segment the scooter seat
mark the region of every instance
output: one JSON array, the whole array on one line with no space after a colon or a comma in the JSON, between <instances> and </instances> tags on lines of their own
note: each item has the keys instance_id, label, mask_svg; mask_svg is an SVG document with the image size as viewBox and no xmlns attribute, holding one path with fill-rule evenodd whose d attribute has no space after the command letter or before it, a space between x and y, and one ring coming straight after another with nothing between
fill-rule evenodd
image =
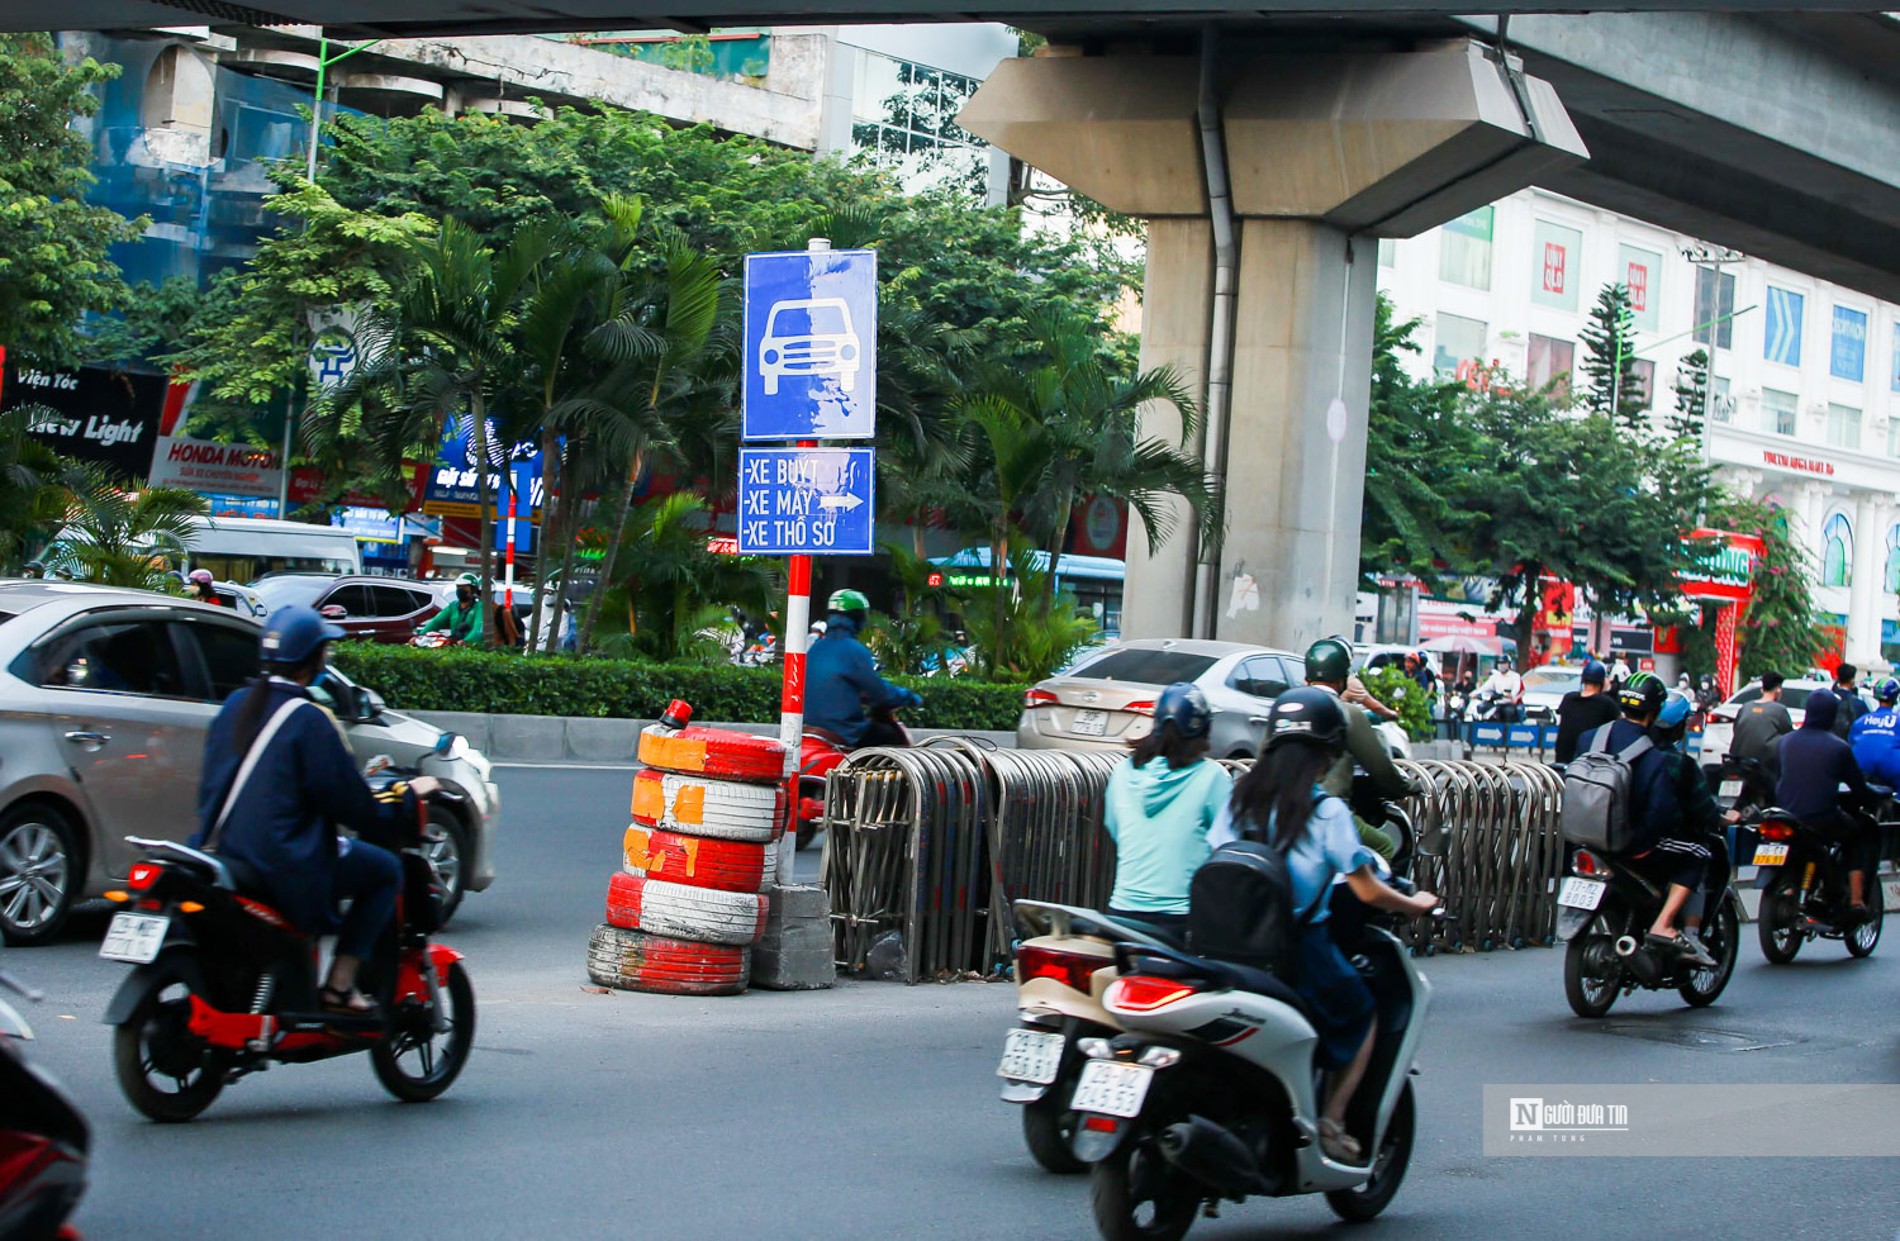
<instances>
[{"instance_id":1,"label":"scooter seat","mask_svg":"<svg viewBox=\"0 0 1900 1241\"><path fill-rule=\"evenodd\" d=\"M1117 948L1117 966L1120 973L1139 973L1180 980L1202 982L1213 988L1244 991L1265 996L1290 1005L1310 1021L1313 1015L1306 1002L1292 986L1270 971L1256 966L1193 955L1184 951L1121 943Z\"/></svg>"},{"instance_id":2,"label":"scooter seat","mask_svg":"<svg viewBox=\"0 0 1900 1241\"><path fill-rule=\"evenodd\" d=\"M1161 926L1138 918L1111 914L1102 914L1105 920L1158 940L1165 944L1178 949L1185 949L1185 932L1179 929Z\"/></svg>"}]
</instances>

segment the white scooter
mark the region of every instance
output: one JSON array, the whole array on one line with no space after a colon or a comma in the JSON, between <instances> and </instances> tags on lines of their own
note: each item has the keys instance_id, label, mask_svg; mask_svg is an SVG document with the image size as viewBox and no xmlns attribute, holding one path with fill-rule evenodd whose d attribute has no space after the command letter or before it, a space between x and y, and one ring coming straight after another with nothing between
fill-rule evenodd
<instances>
[{"instance_id":1,"label":"white scooter","mask_svg":"<svg viewBox=\"0 0 1900 1241\"><path fill-rule=\"evenodd\" d=\"M1415 1139L1415 1105L1410 1080L1431 988L1387 923L1394 916L1371 911L1342 883L1334 888L1329 921L1335 940L1361 973L1375 997L1378 1033L1372 1060L1347 1112L1346 1129L1370 1155L1362 1167L1337 1163L1322 1153L1318 1130L1324 1074L1313 1063L1318 1039L1295 990L1268 971L1127 941L1116 944L1117 977L1102 994L1102 1005L1125 1032L1114 1036L1081 1039L1077 1047L1087 1058L1072 1095L1075 1157L1092 1165L1092 1201L1097 1227L1106 1241L1178 1241L1200 1211L1214 1216L1221 1199L1323 1193L1334 1212L1347 1221L1370 1220L1388 1206L1405 1176Z\"/></svg>"}]
</instances>

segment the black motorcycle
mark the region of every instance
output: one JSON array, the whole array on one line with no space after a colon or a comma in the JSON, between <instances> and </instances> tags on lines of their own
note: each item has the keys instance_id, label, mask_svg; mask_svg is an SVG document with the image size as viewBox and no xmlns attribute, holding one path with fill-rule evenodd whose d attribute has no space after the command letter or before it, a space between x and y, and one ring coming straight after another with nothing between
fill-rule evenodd
<instances>
[{"instance_id":1,"label":"black motorcycle","mask_svg":"<svg viewBox=\"0 0 1900 1241\"><path fill-rule=\"evenodd\" d=\"M1718 767L1705 768L1711 786L1715 792L1718 805L1725 811L1739 811L1746 821L1773 804L1776 780L1758 759L1737 757L1731 754L1724 757Z\"/></svg>"},{"instance_id":2,"label":"black motorcycle","mask_svg":"<svg viewBox=\"0 0 1900 1241\"><path fill-rule=\"evenodd\" d=\"M1738 895L1727 881L1718 896L1703 898L1714 908L1706 910L1701 938L1716 962L1713 967L1698 966L1673 949L1649 944L1645 937L1664 901L1664 890L1625 865L1612 862L1586 848L1573 849L1569 875L1562 880L1558 895L1558 939L1567 943L1564 973L1566 998L1576 1015L1592 1019L1605 1016L1619 997L1640 990L1676 989L1686 1004L1699 1008L1713 1003L1727 986L1737 962L1742 908Z\"/></svg>"},{"instance_id":3,"label":"black motorcycle","mask_svg":"<svg viewBox=\"0 0 1900 1241\"><path fill-rule=\"evenodd\" d=\"M1758 868L1756 884L1762 893L1757 928L1763 954L1771 964L1790 964L1809 939L1839 939L1854 958L1870 956L1880 939L1884 917L1884 886L1876 873L1868 876L1865 895L1868 914L1863 920L1850 912L1847 868L1839 845L1777 807L1762 812L1753 862ZM1881 831L1876 818L1863 812L1850 810L1864 831Z\"/></svg>"},{"instance_id":4,"label":"black motorcycle","mask_svg":"<svg viewBox=\"0 0 1900 1241\"><path fill-rule=\"evenodd\" d=\"M33 1038L30 1027L12 1007L0 1000L0 1237L12 1241L77 1241L78 1234L65 1223L86 1188L90 1134L87 1123L63 1088L25 1059L23 1043ZM41 997L0 972L0 986L35 1002Z\"/></svg>"}]
</instances>

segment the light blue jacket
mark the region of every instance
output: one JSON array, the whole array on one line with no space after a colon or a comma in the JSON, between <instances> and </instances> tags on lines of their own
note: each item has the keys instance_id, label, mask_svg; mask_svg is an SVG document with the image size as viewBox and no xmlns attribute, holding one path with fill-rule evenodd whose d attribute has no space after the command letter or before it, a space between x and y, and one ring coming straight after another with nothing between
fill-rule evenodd
<instances>
[{"instance_id":1,"label":"light blue jacket","mask_svg":"<svg viewBox=\"0 0 1900 1241\"><path fill-rule=\"evenodd\" d=\"M1234 780L1219 763L1203 759L1176 770L1159 756L1138 768L1131 758L1113 771L1106 789L1105 826L1117 845L1117 869L1110 907L1131 912L1187 914L1190 879L1211 852L1207 834L1231 796Z\"/></svg>"}]
</instances>

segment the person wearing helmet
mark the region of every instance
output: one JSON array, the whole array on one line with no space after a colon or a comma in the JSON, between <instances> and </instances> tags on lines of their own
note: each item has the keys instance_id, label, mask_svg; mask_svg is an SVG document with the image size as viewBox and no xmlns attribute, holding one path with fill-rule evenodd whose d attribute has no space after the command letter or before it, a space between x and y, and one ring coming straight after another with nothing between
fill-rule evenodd
<instances>
[{"instance_id":1,"label":"person wearing helmet","mask_svg":"<svg viewBox=\"0 0 1900 1241\"><path fill-rule=\"evenodd\" d=\"M920 706L922 699L913 691L890 684L880 676L873 656L859 636L869 616L869 603L865 596L854 589L840 589L830 596L824 636L811 644L806 663L805 726L832 734L848 749L872 746L900 746L906 744L902 727L884 717L899 708Z\"/></svg>"},{"instance_id":2,"label":"person wearing helmet","mask_svg":"<svg viewBox=\"0 0 1900 1241\"><path fill-rule=\"evenodd\" d=\"M1579 740L1584 734L1619 719L1621 713L1613 696L1606 692L1608 669L1601 663L1593 659L1585 663L1581 673L1579 689L1565 694L1557 707L1558 732L1554 747L1554 762L1559 765L1567 764L1576 754Z\"/></svg>"},{"instance_id":3,"label":"person wearing helmet","mask_svg":"<svg viewBox=\"0 0 1900 1241\"><path fill-rule=\"evenodd\" d=\"M1405 897L1378 877L1375 857L1360 841L1347 803L1323 789L1321 781L1347 752L1350 708L1332 690L1310 685L1285 691L1275 700L1268 717L1265 742L1259 759L1239 780L1210 837L1216 847L1240 839L1256 840L1284 851L1292 884L1299 938L1294 985L1304 999L1319 1040L1314 1062L1331 1071L1319 1126L1322 1147L1329 1158L1357 1166L1365 1159L1357 1141L1345 1132L1345 1114L1369 1061L1376 1036L1374 1002L1369 988L1328 934L1329 900L1335 876L1344 876L1355 897L1369 906L1416 916L1430 914L1439 901L1428 891Z\"/></svg>"},{"instance_id":4,"label":"person wearing helmet","mask_svg":"<svg viewBox=\"0 0 1900 1241\"><path fill-rule=\"evenodd\" d=\"M1629 812L1635 843L1618 858L1643 877L1667 887L1664 901L1647 935L1656 947L1673 950L1699 967L1712 968L1717 962L1700 939L1701 906L1686 910L1691 897L1705 884L1715 858L1708 839L1719 827L1719 814L1696 765L1678 752L1658 745L1650 731L1660 718L1671 694L1664 682L1652 673L1638 672L1629 677L1615 695L1622 717L1579 738L1578 753L1594 750L1627 755L1631 766ZM1687 783L1692 774L1698 784Z\"/></svg>"},{"instance_id":5,"label":"person wearing helmet","mask_svg":"<svg viewBox=\"0 0 1900 1241\"><path fill-rule=\"evenodd\" d=\"M23 569L23 575L26 579L35 580L43 579L46 575L44 563L36 559L26 562Z\"/></svg>"},{"instance_id":6,"label":"person wearing helmet","mask_svg":"<svg viewBox=\"0 0 1900 1241\"><path fill-rule=\"evenodd\" d=\"M1834 732L1842 702L1825 688L1809 694L1800 727L1781 740L1778 756L1780 776L1776 789L1776 804L1822 837L1843 847L1843 858L1849 869L1849 913L1858 921L1871 916L1865 900L1867 877L1878 865L1879 837L1847 811L1852 807L1870 808L1880 800L1869 786L1853 749Z\"/></svg>"},{"instance_id":7,"label":"person wearing helmet","mask_svg":"<svg viewBox=\"0 0 1900 1241\"><path fill-rule=\"evenodd\" d=\"M456 579L454 599L419 629L418 633L446 631L452 641L469 645L482 645L485 634L482 605L480 601L481 585L480 578L475 573L465 572Z\"/></svg>"},{"instance_id":8,"label":"person wearing helmet","mask_svg":"<svg viewBox=\"0 0 1900 1241\"><path fill-rule=\"evenodd\" d=\"M1498 660L1493 670L1480 688L1480 693L1489 692L1495 696L1497 703L1497 720L1505 724L1514 723L1520 720L1524 689L1522 676L1515 671L1509 658L1505 657Z\"/></svg>"},{"instance_id":9,"label":"person wearing helmet","mask_svg":"<svg viewBox=\"0 0 1900 1241\"><path fill-rule=\"evenodd\" d=\"M272 614L260 638L262 673L233 693L213 721L206 742L199 799L200 828L191 843L247 867L277 910L306 933L337 935L335 955L320 996L326 1009L356 1014L372 1013L374 1006L355 986L358 967L382 936L393 915L402 870L393 850L416 822L417 802L440 787L433 777L418 777L382 799L367 786L336 718L312 698L309 687L325 670L329 644L345 634L307 606L290 606ZM359 832L360 839L340 839L339 828ZM339 917L338 902L349 899L350 909Z\"/></svg>"},{"instance_id":10,"label":"person wearing helmet","mask_svg":"<svg viewBox=\"0 0 1900 1241\"><path fill-rule=\"evenodd\" d=\"M1331 637L1314 642L1305 653L1306 685L1326 690L1339 699L1346 730L1345 746L1322 781L1327 793L1352 805L1355 788L1355 767L1365 770L1371 796L1384 800L1399 800L1414 792L1410 780L1400 772L1365 710L1349 700L1353 654L1351 646L1343 638ZM1354 814L1367 845L1389 860L1394 855L1398 843L1380 829L1368 824L1361 813Z\"/></svg>"},{"instance_id":11,"label":"person wearing helmet","mask_svg":"<svg viewBox=\"0 0 1900 1241\"><path fill-rule=\"evenodd\" d=\"M226 606L225 600L219 596L215 589L213 576L210 571L200 568L191 571L187 578L191 598L196 601L216 606Z\"/></svg>"},{"instance_id":12,"label":"person wearing helmet","mask_svg":"<svg viewBox=\"0 0 1900 1241\"><path fill-rule=\"evenodd\" d=\"M1900 706L1900 678L1889 675L1873 687L1878 706L1853 722L1850 729L1850 744L1864 775L1870 780L1891 788L1900 787Z\"/></svg>"},{"instance_id":13,"label":"person wearing helmet","mask_svg":"<svg viewBox=\"0 0 1900 1241\"><path fill-rule=\"evenodd\" d=\"M1213 714L1203 690L1189 681L1169 684L1156 702L1151 730L1133 743L1132 754L1110 775L1105 796L1104 826L1116 844L1117 867L1108 913L1136 919L1170 930L1184 930L1189 906L1188 893L1192 876L1212 852L1207 835L1232 794L1233 780L1224 767L1207 759Z\"/></svg>"}]
</instances>

